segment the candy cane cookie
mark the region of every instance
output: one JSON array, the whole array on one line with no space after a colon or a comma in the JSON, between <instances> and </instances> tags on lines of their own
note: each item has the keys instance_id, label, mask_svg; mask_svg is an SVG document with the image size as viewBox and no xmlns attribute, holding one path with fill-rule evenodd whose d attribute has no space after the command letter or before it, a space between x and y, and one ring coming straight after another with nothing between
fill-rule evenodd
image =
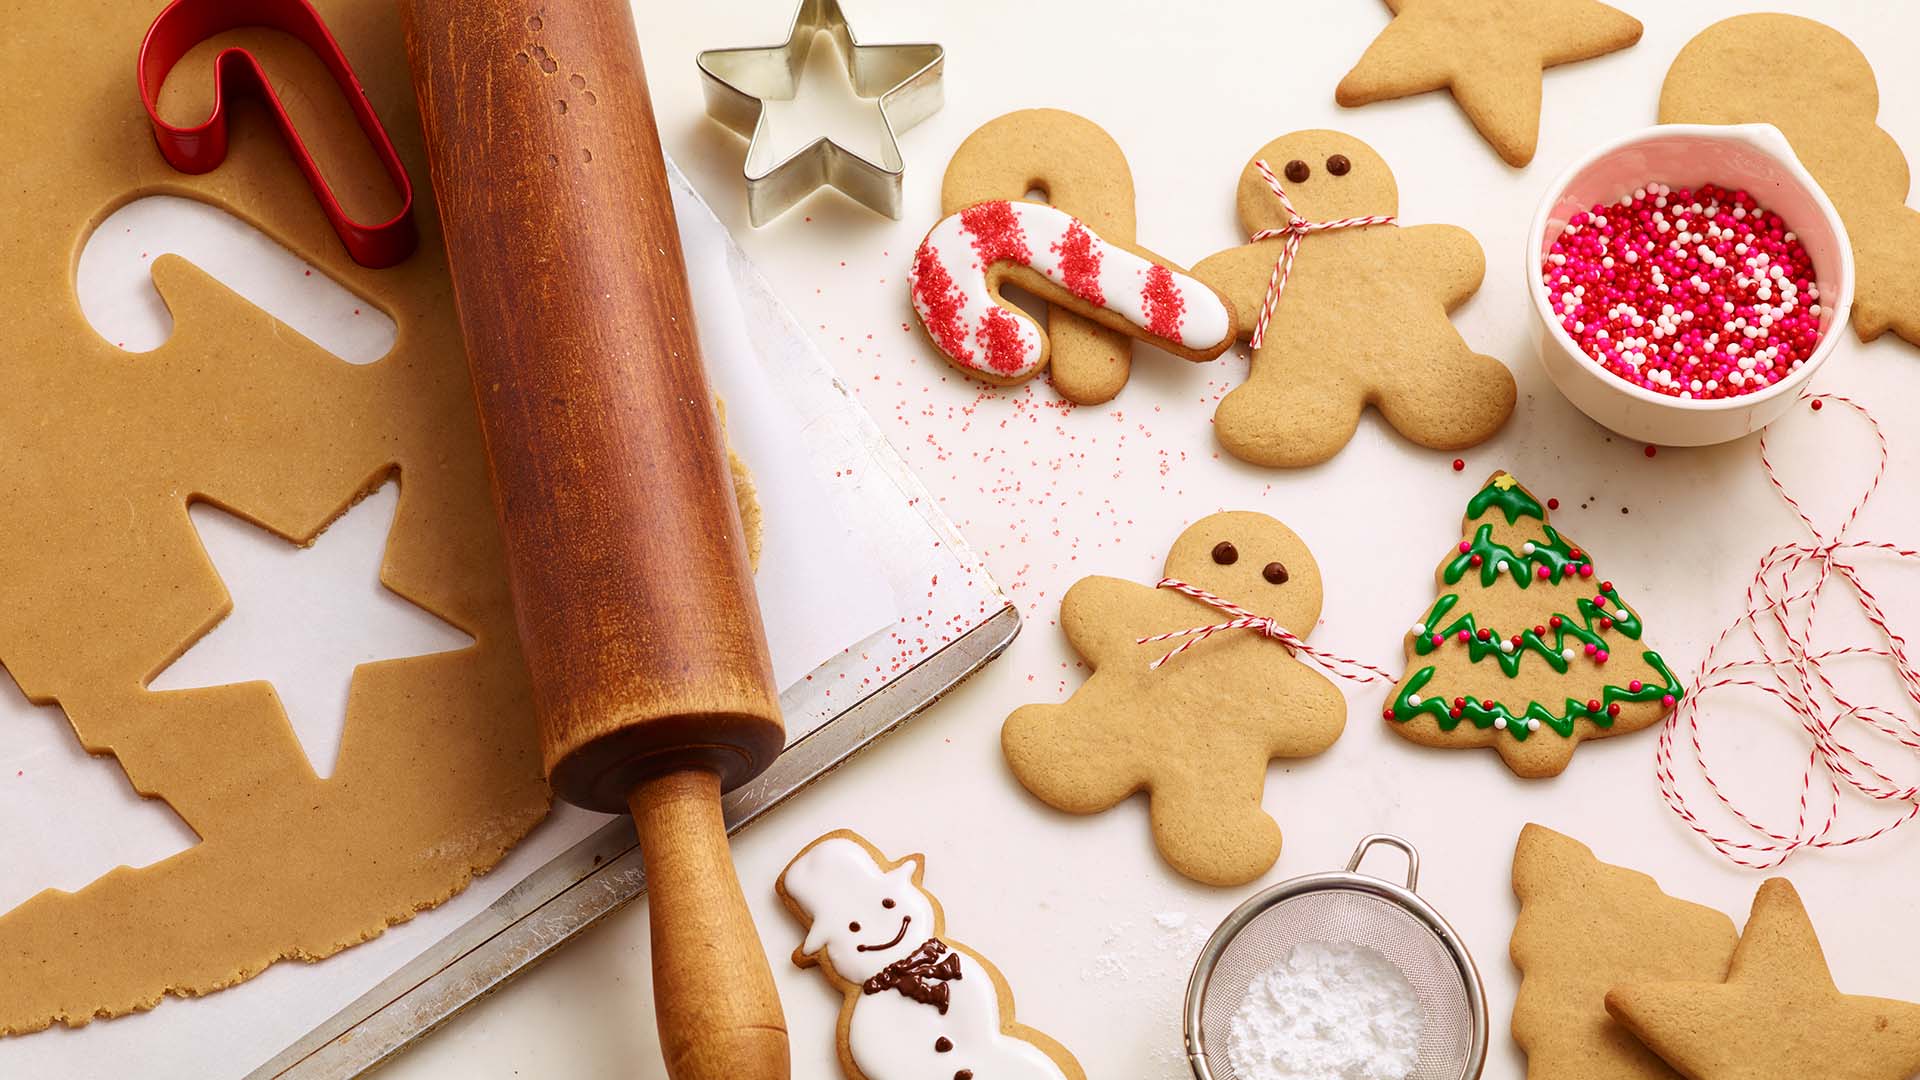
<instances>
[{"instance_id":1,"label":"candy cane cookie","mask_svg":"<svg viewBox=\"0 0 1920 1080\"><path fill-rule=\"evenodd\" d=\"M961 371L992 384L1010 385L1031 377L1047 363L1049 352L1048 336L1036 322L1000 297L1002 283L1012 283L1101 324L1190 360L1211 360L1231 345L1237 333L1235 313L1226 301L1194 277L1138 249L1105 240L1072 215L1051 206L1021 201L994 200L970 206L936 224L917 250L909 276L913 307L938 350Z\"/></svg>"},{"instance_id":2,"label":"candy cane cookie","mask_svg":"<svg viewBox=\"0 0 1920 1080\"><path fill-rule=\"evenodd\" d=\"M1084 117L1058 109L1026 109L1005 114L981 126L961 143L947 165L941 196L943 214L951 214L982 201L1023 199L1038 191L1043 201L1079 218L1095 234L1112 242L1133 245L1136 237L1135 191L1130 166L1120 146L1104 129ZM1103 403L1117 396L1130 377L1132 338L1061 306L1049 305L1046 331L1049 344L1047 371L1052 386L1063 397L1083 406Z\"/></svg>"}]
</instances>

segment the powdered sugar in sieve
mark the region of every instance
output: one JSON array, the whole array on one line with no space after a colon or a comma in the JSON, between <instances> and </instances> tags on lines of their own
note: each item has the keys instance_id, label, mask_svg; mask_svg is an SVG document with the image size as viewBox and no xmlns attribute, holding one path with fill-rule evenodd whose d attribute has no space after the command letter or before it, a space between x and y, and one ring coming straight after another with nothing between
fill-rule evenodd
<instances>
[{"instance_id":1,"label":"powdered sugar in sieve","mask_svg":"<svg viewBox=\"0 0 1920 1080\"><path fill-rule=\"evenodd\" d=\"M1411 987L1418 1013L1418 1043L1404 1080L1478 1080L1487 1050L1487 1021L1483 991L1472 959L1452 928L1417 894L1418 854L1407 840L1376 833L1361 840L1344 872L1311 875L1286 881L1257 894L1229 915L1201 952L1188 987L1185 1021L1186 1052L1196 1080L1257 1080L1237 1073L1229 1050L1236 1013L1242 1015L1242 1062L1262 1061L1248 1033L1248 1020L1260 1016L1261 996L1279 989L1295 994L1321 985L1342 987L1341 992L1388 994L1395 981L1368 967L1382 959ZM1409 859L1405 887L1358 871L1362 856L1375 844L1399 848ZM1303 1047L1297 1056L1269 1040L1266 1061L1339 1057L1330 1047ZM1338 1038L1382 1038L1376 1031L1368 1035L1336 1033ZM1311 1003L1294 1003L1287 1006L1312 1014ZM1316 1030L1310 1022L1292 1030ZM1242 1012L1251 993L1254 1006Z\"/></svg>"}]
</instances>

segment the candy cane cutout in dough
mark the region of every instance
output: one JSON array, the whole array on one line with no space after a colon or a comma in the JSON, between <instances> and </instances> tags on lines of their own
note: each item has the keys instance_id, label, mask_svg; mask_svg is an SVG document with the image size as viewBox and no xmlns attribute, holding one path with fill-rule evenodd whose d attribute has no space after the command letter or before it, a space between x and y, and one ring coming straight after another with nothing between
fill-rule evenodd
<instances>
[{"instance_id":1,"label":"candy cane cutout in dough","mask_svg":"<svg viewBox=\"0 0 1920 1080\"><path fill-rule=\"evenodd\" d=\"M914 308L937 348L961 371L990 383L1008 386L1032 376L1049 358L1049 340L1037 323L998 296L1002 283L1009 282L1105 325L1192 361L1212 360L1232 344L1237 332L1235 314L1226 300L1188 274L1130 248L1101 239L1074 217L1053 207L1027 202L991 201L973 205L937 223L917 250L909 277Z\"/></svg>"},{"instance_id":2,"label":"candy cane cutout in dough","mask_svg":"<svg viewBox=\"0 0 1920 1080\"><path fill-rule=\"evenodd\" d=\"M948 163L941 190L942 214L951 214L982 201L1025 199L1037 190L1040 201L1076 216L1103 240L1126 245L1136 244L1135 190L1129 164L1122 148L1108 132L1084 117L1058 109L1038 108L1013 111L985 123L959 144ZM1113 399L1129 381L1134 346L1132 338L1059 306L1048 305L1046 326L1049 348L1046 377L1058 395L1080 405L1097 405Z\"/></svg>"}]
</instances>

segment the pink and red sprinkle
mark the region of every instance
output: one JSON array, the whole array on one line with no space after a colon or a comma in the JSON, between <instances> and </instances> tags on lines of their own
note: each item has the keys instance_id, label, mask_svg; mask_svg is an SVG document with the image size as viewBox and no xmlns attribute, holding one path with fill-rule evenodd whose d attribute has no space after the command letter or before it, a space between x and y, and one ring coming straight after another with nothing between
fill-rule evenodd
<instances>
[{"instance_id":1,"label":"pink and red sprinkle","mask_svg":"<svg viewBox=\"0 0 1920 1080\"><path fill-rule=\"evenodd\" d=\"M1757 392L1787 377L1813 353L1820 336L1820 294L1806 249L1777 215L1757 205L1750 194L1708 184L1695 191L1653 184L1573 217L1548 252L1541 281L1564 328L1586 354L1616 376L1655 393L1686 399L1721 399Z\"/></svg>"}]
</instances>

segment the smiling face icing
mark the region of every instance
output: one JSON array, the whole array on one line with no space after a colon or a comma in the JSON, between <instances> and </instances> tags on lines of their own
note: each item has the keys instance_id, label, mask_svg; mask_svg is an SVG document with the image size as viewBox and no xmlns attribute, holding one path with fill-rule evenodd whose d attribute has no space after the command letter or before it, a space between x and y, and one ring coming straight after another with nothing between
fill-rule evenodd
<instances>
[{"instance_id":1,"label":"smiling face icing","mask_svg":"<svg viewBox=\"0 0 1920 1080\"><path fill-rule=\"evenodd\" d=\"M890 871L883 870L859 844L841 837L822 841L794 862L785 873L785 891L812 919L801 952L811 956L823 955L838 975L849 982L864 982L892 963L906 957L936 932L932 902L912 881L915 865L910 860Z\"/></svg>"}]
</instances>

